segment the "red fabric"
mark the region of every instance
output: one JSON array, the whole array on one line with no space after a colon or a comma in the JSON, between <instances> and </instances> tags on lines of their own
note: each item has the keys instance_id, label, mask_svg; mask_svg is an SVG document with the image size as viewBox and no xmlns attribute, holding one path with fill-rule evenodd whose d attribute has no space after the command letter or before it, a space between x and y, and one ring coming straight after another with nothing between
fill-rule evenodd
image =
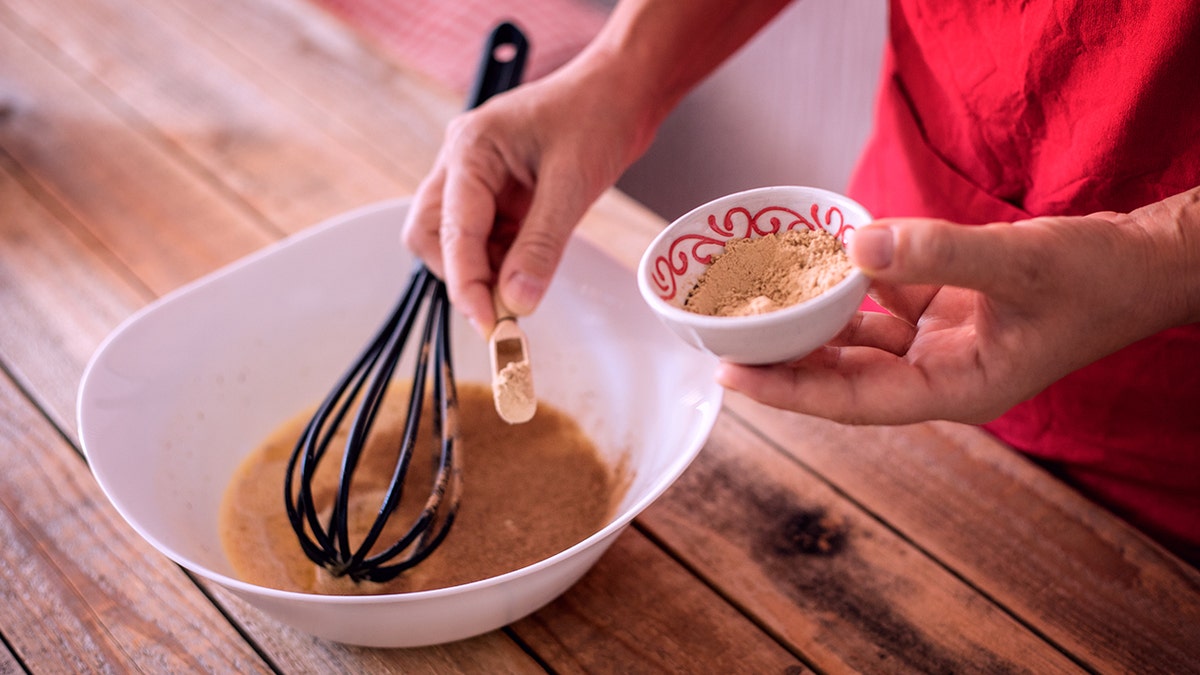
<instances>
[{"instance_id":1,"label":"red fabric","mask_svg":"<svg viewBox=\"0 0 1200 675\"><path fill-rule=\"evenodd\" d=\"M852 181L850 193L877 216L924 215L966 223L1015 220L1031 216L1082 214L1103 210L1127 211L1200 185L1200 4L1192 0L1125 2L1077 0L1000 3L965 0L894 0L875 130ZM1058 474L1191 561L1200 564L1200 325L1189 325L1153 336L1071 374L986 427L1015 447L1049 464Z\"/></svg>"},{"instance_id":2,"label":"red fabric","mask_svg":"<svg viewBox=\"0 0 1200 675\"><path fill-rule=\"evenodd\" d=\"M529 37L530 49L525 81L533 80L557 68L578 53L599 30L608 15L603 8L586 0L314 0L320 5L380 45L393 56L460 92L465 92L472 83L484 40L497 23L507 20L516 24Z\"/></svg>"}]
</instances>

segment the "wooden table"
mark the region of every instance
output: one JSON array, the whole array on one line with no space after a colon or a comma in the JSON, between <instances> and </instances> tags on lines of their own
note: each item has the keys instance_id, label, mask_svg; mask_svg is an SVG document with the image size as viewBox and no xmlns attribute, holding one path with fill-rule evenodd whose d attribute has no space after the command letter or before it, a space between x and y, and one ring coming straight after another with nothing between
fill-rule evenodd
<instances>
[{"instance_id":1,"label":"wooden table","mask_svg":"<svg viewBox=\"0 0 1200 675\"><path fill-rule=\"evenodd\" d=\"M676 486L647 511L579 584L541 611L499 631L454 644L416 650L369 650L322 642L280 626L211 584L194 578L157 553L121 520L92 479L78 449L74 411L77 386L86 361L105 335L137 308L176 287L330 215L373 201L410 193L428 167L459 98L383 59L303 0L250 0L216 3L188 0L5 0L0 5L0 553L0 672L335 672L648 672L1200 672L1200 574L976 429L952 424L852 428L772 410L731 395L703 453ZM631 265L662 222L614 192L599 202L580 231Z\"/></svg>"}]
</instances>

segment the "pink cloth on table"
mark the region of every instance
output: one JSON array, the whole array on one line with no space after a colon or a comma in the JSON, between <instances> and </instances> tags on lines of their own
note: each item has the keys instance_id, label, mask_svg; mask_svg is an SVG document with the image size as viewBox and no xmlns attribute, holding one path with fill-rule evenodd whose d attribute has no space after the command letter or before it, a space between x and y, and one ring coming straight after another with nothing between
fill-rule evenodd
<instances>
[{"instance_id":1,"label":"pink cloth on table","mask_svg":"<svg viewBox=\"0 0 1200 675\"><path fill-rule=\"evenodd\" d=\"M530 40L530 53L524 80L529 81L549 73L577 54L596 35L607 16L605 8L585 0L313 0L317 5L325 8L399 60L460 92L465 92L473 81L484 40L495 25L506 20L515 23Z\"/></svg>"}]
</instances>

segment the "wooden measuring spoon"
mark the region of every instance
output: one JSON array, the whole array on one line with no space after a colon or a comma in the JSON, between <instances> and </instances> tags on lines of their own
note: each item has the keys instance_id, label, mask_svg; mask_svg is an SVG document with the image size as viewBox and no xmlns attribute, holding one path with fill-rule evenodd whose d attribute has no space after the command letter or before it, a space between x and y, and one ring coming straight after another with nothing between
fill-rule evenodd
<instances>
[{"instance_id":1,"label":"wooden measuring spoon","mask_svg":"<svg viewBox=\"0 0 1200 675\"><path fill-rule=\"evenodd\" d=\"M489 346L492 374L492 387L495 406L500 417L511 425L529 421L536 412L537 401L534 389L526 336L517 323L516 317L500 300L498 291L493 291L493 302L496 313L496 322L489 339Z\"/></svg>"}]
</instances>

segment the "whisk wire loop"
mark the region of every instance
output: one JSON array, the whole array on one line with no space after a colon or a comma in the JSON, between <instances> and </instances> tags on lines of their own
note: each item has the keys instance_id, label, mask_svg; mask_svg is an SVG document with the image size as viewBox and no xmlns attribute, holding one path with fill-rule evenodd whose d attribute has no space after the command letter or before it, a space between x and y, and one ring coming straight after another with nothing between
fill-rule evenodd
<instances>
[{"instance_id":1,"label":"whisk wire loop","mask_svg":"<svg viewBox=\"0 0 1200 675\"><path fill-rule=\"evenodd\" d=\"M422 303L434 278L422 266L409 283L416 287L399 305L399 312L394 313L399 322L386 321L386 339L369 356L364 372L371 375L364 397L351 423L342 463L341 476L331 517L331 522L341 558L351 567L356 567L370 548L402 495L403 484L392 483L374 525L354 553L348 533L349 503L352 480L367 442L367 434L373 425ZM415 433L423 406L432 320L427 320L411 385L411 391L405 428L396 462L396 473L405 474L411 461ZM342 404L349 406L352 402L348 400Z\"/></svg>"},{"instance_id":2,"label":"whisk wire loop","mask_svg":"<svg viewBox=\"0 0 1200 675\"><path fill-rule=\"evenodd\" d=\"M432 340L422 342L427 347L433 345L433 368L440 374L432 379L432 401L436 403L431 412L432 418L433 464L436 468L431 493L414 525L407 534L385 550L365 560L368 565L376 566L375 579L390 578L419 563L438 547L449 531L458 511L461 475L455 447L458 436L457 395L451 360L449 333L449 304L444 286L440 284L432 291L435 297L427 326L437 323ZM389 500L382 508L393 509L398 499L406 468L397 465L388 490ZM401 564L383 565L415 542L415 550ZM405 447L416 447L416 430L414 425L405 430L413 438L404 442ZM381 520L367 537L372 543L382 528Z\"/></svg>"},{"instance_id":3,"label":"whisk wire loop","mask_svg":"<svg viewBox=\"0 0 1200 675\"><path fill-rule=\"evenodd\" d=\"M348 372L344 374L310 420L290 457L285 478L287 515L306 555L335 576L347 575L356 580L386 581L425 559L442 542L457 511L460 466L454 451L458 434L456 421L457 397L450 357L449 301L444 284L419 264L391 314ZM360 542L352 541L349 524L351 484L389 385L423 306L427 309L408 401L405 424L392 477L372 524ZM402 499L405 481L416 446L427 389L432 402L433 477L430 496L407 532L392 545L374 554L370 553ZM343 446L339 484L330 510L323 522L312 488L318 466L334 444L338 430L349 417L350 423ZM432 384L428 382L431 360L433 372Z\"/></svg>"}]
</instances>

